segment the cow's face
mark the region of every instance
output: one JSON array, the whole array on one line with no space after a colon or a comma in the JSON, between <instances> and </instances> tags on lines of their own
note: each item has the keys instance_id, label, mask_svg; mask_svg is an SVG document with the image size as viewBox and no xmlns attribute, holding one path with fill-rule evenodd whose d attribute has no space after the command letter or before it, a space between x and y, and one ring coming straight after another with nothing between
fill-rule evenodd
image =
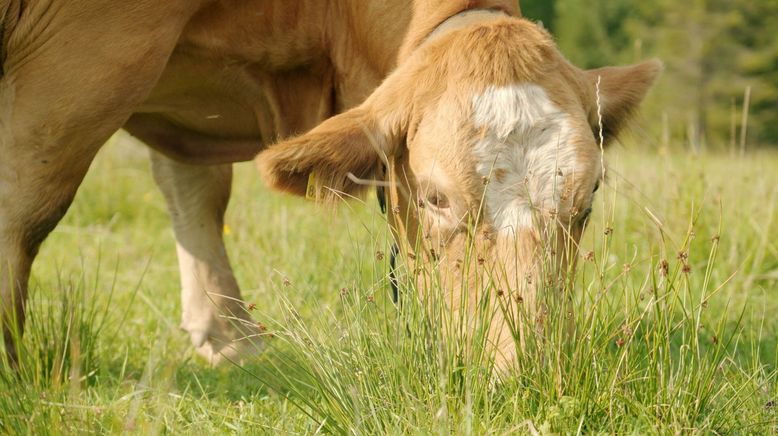
<instances>
[{"instance_id":1,"label":"cow's face","mask_svg":"<svg viewBox=\"0 0 778 436\"><path fill-rule=\"evenodd\" d=\"M442 34L423 44L359 107L330 119L306 135L275 145L260 155L259 162L267 181L274 187L302 195L311 188L308 181L315 180L314 190L320 195L342 192L351 194L363 187L356 180L389 180L396 201L390 215L394 229L408 241L414 270L434 270L445 290L477 289L489 281L504 294L519 295L532 290L543 266L553 266L557 278L563 275L583 230L603 172L601 150L643 98L662 68L658 61L627 67L582 71L566 62L545 32L526 20L504 18ZM385 178L382 167L393 170Z\"/></svg>"}]
</instances>

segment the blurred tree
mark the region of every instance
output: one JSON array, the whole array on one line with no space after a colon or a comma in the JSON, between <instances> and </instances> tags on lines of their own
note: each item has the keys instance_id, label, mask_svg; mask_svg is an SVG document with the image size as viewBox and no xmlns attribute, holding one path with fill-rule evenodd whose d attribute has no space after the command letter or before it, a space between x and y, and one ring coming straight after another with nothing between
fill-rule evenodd
<instances>
[{"instance_id":1,"label":"blurred tree","mask_svg":"<svg viewBox=\"0 0 778 436\"><path fill-rule=\"evenodd\" d=\"M732 120L740 130L740 113L745 89L751 86L752 92L748 130L749 143L778 145L778 38L775 33L778 28L778 0L691 0L683 3L673 0L658 0L651 2L635 0L560 0L548 2L522 1L525 15L535 18L547 13L553 7L554 17L550 22L562 52L577 65L588 68L609 64L628 63L655 56L665 60L667 70L643 111L658 138L666 135L675 142L683 140L695 149L708 146L721 148L730 145L732 137L739 138L741 132L732 132Z\"/></svg>"},{"instance_id":2,"label":"blurred tree","mask_svg":"<svg viewBox=\"0 0 778 436\"><path fill-rule=\"evenodd\" d=\"M520 2L522 13L524 16L534 21L542 22L545 28L549 29L553 34L555 27L555 0L524 0Z\"/></svg>"},{"instance_id":3,"label":"blurred tree","mask_svg":"<svg viewBox=\"0 0 778 436\"><path fill-rule=\"evenodd\" d=\"M778 145L778 40L773 29L778 29L778 0L695 0L683 3L672 0L658 0L650 4L643 2L637 5L636 14L626 24L629 36L646 42L647 51L664 59L667 66L667 72L651 103L654 111L666 112L668 120L675 120L676 137L683 135L692 147L712 146L721 148L740 136L731 131L733 116L741 130L739 110L742 105L745 88L751 87L752 93L748 126L750 142ZM736 104L733 113L733 100Z\"/></svg>"},{"instance_id":4,"label":"blurred tree","mask_svg":"<svg viewBox=\"0 0 778 436\"><path fill-rule=\"evenodd\" d=\"M631 54L634 42L630 35L626 33L625 24L630 15L634 13L637 0L598 0L594 1L570 0L558 0L555 2L556 22L555 33L559 41L560 49L574 63L582 67L591 68L631 60L635 57Z\"/></svg>"}]
</instances>

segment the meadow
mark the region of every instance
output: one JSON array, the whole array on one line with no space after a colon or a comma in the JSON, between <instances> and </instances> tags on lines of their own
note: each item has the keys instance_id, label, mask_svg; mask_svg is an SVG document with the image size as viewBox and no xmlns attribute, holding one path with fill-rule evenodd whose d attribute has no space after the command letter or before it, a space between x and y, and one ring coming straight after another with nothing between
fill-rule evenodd
<instances>
[{"instance_id":1,"label":"meadow","mask_svg":"<svg viewBox=\"0 0 778 436\"><path fill-rule=\"evenodd\" d=\"M145 148L119 133L100 153L67 216L43 246L33 273L22 371L0 370L0 430L10 434L114 433L126 431L148 434L310 434L319 432L361 434L566 434L595 432L645 434L778 434L778 153L758 150L743 156L672 149L661 152L644 145L617 145L607 151L608 181L600 192L581 250L578 272L570 290L575 302L571 313L550 312L546 341L519 357L519 372L494 379L487 354L441 339L439 327L446 317L431 315L411 292L404 292L401 306L393 303L387 279L389 239L384 218L373 198L330 209L267 191L250 163L237 165L224 237L246 301L256 306L251 315L273 334L263 355L251 363L210 368L195 356L186 336L178 327L180 313L179 280L172 229L160 194L152 182ZM568 338L560 326L569 318L575 318L576 336Z\"/></svg>"}]
</instances>

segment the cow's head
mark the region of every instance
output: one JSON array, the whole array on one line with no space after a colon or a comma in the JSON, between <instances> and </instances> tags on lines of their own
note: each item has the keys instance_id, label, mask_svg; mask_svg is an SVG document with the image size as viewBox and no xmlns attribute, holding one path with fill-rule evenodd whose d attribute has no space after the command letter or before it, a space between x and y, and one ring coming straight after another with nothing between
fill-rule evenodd
<instances>
[{"instance_id":1,"label":"cow's head","mask_svg":"<svg viewBox=\"0 0 778 436\"><path fill-rule=\"evenodd\" d=\"M584 229L602 174L601 144L609 143L644 97L662 68L657 60L632 66L583 71L566 62L546 32L530 21L504 16L434 34L408 57L362 105L330 119L308 133L273 146L259 156L259 164L268 184L278 189L304 196L313 172L318 194L341 193L352 195L364 188L356 179L384 179L383 167L395 168L393 180L399 199L390 217L396 231L406 234L410 248L415 246L416 271L421 260L426 265L434 265L444 289L456 293L463 288L476 290L490 279L503 295L532 295L544 254L559 268L567 265Z\"/></svg>"}]
</instances>

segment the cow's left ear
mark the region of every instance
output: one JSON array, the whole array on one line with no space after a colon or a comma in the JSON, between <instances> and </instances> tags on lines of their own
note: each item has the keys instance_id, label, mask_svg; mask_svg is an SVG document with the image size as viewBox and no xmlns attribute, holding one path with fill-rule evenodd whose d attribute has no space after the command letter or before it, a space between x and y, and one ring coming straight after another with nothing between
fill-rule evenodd
<instances>
[{"instance_id":1,"label":"cow's left ear","mask_svg":"<svg viewBox=\"0 0 778 436\"><path fill-rule=\"evenodd\" d=\"M353 196L361 194L368 186L356 183L353 179L370 179L374 177L381 164L395 149L400 135L396 128L377 116L367 106L363 105L327 120L306 134L275 144L258 155L256 162L265 181L271 188L302 196L306 195L321 200L337 198L342 194Z\"/></svg>"},{"instance_id":2,"label":"cow's left ear","mask_svg":"<svg viewBox=\"0 0 778 436\"><path fill-rule=\"evenodd\" d=\"M596 137L599 137L599 114L602 114L602 131L606 145L614 139L637 110L640 104L663 70L663 65L661 61L655 59L634 65L618 67L607 67L585 71L586 78L591 90L592 100L589 113L589 120ZM597 92L599 82L599 95Z\"/></svg>"}]
</instances>

